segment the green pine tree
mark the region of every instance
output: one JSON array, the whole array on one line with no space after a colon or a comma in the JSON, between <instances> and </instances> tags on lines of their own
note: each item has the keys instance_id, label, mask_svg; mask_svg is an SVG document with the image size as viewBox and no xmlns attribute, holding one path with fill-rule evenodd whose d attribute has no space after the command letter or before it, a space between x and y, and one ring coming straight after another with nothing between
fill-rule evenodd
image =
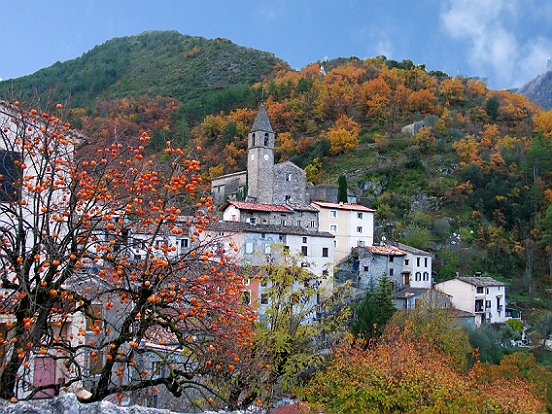
<instances>
[{"instance_id":1,"label":"green pine tree","mask_svg":"<svg viewBox=\"0 0 552 414\"><path fill-rule=\"evenodd\" d=\"M348 198L347 193L348 195L347 184L347 180L345 176L341 175L338 180L338 190L337 201L340 202L346 203L348 202Z\"/></svg>"}]
</instances>

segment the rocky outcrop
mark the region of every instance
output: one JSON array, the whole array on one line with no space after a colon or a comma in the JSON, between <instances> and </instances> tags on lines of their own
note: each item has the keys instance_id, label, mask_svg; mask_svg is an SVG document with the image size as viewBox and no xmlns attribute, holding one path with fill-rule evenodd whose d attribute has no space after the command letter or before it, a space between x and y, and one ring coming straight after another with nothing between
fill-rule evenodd
<instances>
[{"instance_id":1,"label":"rocky outcrop","mask_svg":"<svg viewBox=\"0 0 552 414\"><path fill-rule=\"evenodd\" d=\"M548 71L538 76L517 90L517 92L528 97L531 101L540 105L546 109L552 108L552 71Z\"/></svg>"}]
</instances>

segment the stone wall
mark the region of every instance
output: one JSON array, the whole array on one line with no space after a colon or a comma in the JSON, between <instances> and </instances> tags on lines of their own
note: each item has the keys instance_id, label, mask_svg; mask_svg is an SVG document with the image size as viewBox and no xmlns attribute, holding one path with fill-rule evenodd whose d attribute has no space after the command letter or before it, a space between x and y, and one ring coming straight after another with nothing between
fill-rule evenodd
<instances>
[{"instance_id":1,"label":"stone wall","mask_svg":"<svg viewBox=\"0 0 552 414\"><path fill-rule=\"evenodd\" d=\"M274 204L282 204L286 201L300 203L306 203L306 172L291 162L285 162L274 165L274 175L273 184L274 182L273 201Z\"/></svg>"}]
</instances>

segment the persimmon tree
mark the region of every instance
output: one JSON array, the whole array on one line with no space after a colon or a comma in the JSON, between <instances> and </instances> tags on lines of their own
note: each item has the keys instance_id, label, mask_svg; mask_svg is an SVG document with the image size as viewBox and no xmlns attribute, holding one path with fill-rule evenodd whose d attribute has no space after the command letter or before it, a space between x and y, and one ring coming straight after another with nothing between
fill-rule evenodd
<instances>
[{"instance_id":1,"label":"persimmon tree","mask_svg":"<svg viewBox=\"0 0 552 414\"><path fill-rule=\"evenodd\" d=\"M213 220L211 199L198 196L200 161L187 159L183 151L168 144L157 164L142 154L150 139L144 133L131 144L113 144L97 150L94 156L78 157L88 142L62 120L60 104L55 115L23 110L17 105L2 103L0 141L3 169L1 179L0 227L2 235L0 242L0 331L1 337L0 398L11 399L50 395L63 388L88 390L80 397L86 402L98 401L110 395L120 396L139 390L157 391L155 387L164 386L175 396L182 396L192 387L207 398L216 398L216 392L205 379L233 369L231 357L251 344L250 328L254 316L240 301L241 280L226 263L224 252L202 241L202 230ZM215 369L209 362L209 355L215 348L229 357L228 363ZM36 374L50 360L49 377Z\"/></svg>"}]
</instances>

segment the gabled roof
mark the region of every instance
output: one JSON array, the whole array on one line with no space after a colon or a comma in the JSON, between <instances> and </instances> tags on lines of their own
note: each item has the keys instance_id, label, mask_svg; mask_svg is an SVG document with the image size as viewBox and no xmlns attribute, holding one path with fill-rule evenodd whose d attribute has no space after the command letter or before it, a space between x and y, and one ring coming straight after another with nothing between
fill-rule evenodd
<instances>
[{"instance_id":1,"label":"gabled roof","mask_svg":"<svg viewBox=\"0 0 552 414\"><path fill-rule=\"evenodd\" d=\"M457 277L457 279L477 287L486 287L501 286L505 286L507 285L490 277L476 276L471 277Z\"/></svg>"},{"instance_id":2,"label":"gabled roof","mask_svg":"<svg viewBox=\"0 0 552 414\"><path fill-rule=\"evenodd\" d=\"M238 233L244 232L272 234L280 234L295 235L316 237L333 238L336 237L328 232L309 230L299 226L289 226L265 224L253 224L244 222L232 221L217 221L208 225L207 229L214 231L224 231Z\"/></svg>"},{"instance_id":3,"label":"gabled roof","mask_svg":"<svg viewBox=\"0 0 552 414\"><path fill-rule=\"evenodd\" d=\"M247 202L237 201L230 200L220 208L223 212L230 205L231 205L241 210L257 211L266 212L276 212L289 213L293 211L286 206L274 204L258 203Z\"/></svg>"},{"instance_id":4,"label":"gabled roof","mask_svg":"<svg viewBox=\"0 0 552 414\"><path fill-rule=\"evenodd\" d=\"M432 254L428 252L409 246L408 245L396 242L386 242L389 244L399 249L411 254L423 256L432 256Z\"/></svg>"},{"instance_id":5,"label":"gabled roof","mask_svg":"<svg viewBox=\"0 0 552 414\"><path fill-rule=\"evenodd\" d=\"M320 201L314 201L310 203L323 208L329 208L343 210L357 211L368 212L375 212L376 210L357 204L341 203L336 203Z\"/></svg>"},{"instance_id":6,"label":"gabled roof","mask_svg":"<svg viewBox=\"0 0 552 414\"><path fill-rule=\"evenodd\" d=\"M261 103L256 117L250 132L260 131L273 133L274 132L271 126L269 118L265 108L264 103Z\"/></svg>"},{"instance_id":7,"label":"gabled roof","mask_svg":"<svg viewBox=\"0 0 552 414\"><path fill-rule=\"evenodd\" d=\"M419 296L424 293L428 292L431 289L425 288L420 288L406 287L402 289L394 292L391 295L392 298L402 299L406 299L415 296Z\"/></svg>"},{"instance_id":8,"label":"gabled roof","mask_svg":"<svg viewBox=\"0 0 552 414\"><path fill-rule=\"evenodd\" d=\"M230 173L219 176L212 179L212 181L215 181L224 178L226 178L234 176L238 177L242 175L246 175L247 173L247 171L240 171L238 172Z\"/></svg>"},{"instance_id":9,"label":"gabled roof","mask_svg":"<svg viewBox=\"0 0 552 414\"><path fill-rule=\"evenodd\" d=\"M312 206L308 204L293 202L288 202L285 204L295 211L312 212L318 213L320 211L319 210Z\"/></svg>"},{"instance_id":10,"label":"gabled roof","mask_svg":"<svg viewBox=\"0 0 552 414\"><path fill-rule=\"evenodd\" d=\"M407 254L405 252L393 247L383 246L376 246L374 245L372 246L359 247L359 248L363 248L369 251L374 254L392 256L403 256Z\"/></svg>"}]
</instances>

